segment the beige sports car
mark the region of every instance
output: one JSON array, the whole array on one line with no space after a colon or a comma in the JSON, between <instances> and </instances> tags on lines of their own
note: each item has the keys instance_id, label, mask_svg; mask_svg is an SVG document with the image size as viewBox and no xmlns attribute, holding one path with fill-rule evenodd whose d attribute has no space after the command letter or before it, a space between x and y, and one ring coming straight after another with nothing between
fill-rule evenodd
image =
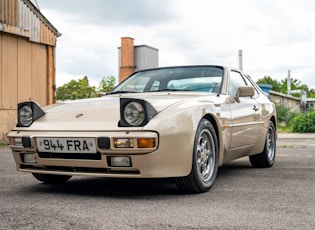
<instances>
[{"instance_id":1,"label":"beige sports car","mask_svg":"<svg viewBox=\"0 0 315 230\"><path fill-rule=\"evenodd\" d=\"M274 164L276 152L276 113L274 105L248 75L239 70L223 66L201 65L199 66L183 66L149 69L136 72L103 97L61 103L41 108L35 101L29 101L18 104L18 119L16 127L8 134L10 145L18 170L31 173L39 180L45 183L58 183L65 182L73 176L89 176L119 178L174 178L179 188L189 192L196 193L208 191L214 183L219 166L238 158L248 156L253 167L270 167Z\"/></svg>"}]
</instances>

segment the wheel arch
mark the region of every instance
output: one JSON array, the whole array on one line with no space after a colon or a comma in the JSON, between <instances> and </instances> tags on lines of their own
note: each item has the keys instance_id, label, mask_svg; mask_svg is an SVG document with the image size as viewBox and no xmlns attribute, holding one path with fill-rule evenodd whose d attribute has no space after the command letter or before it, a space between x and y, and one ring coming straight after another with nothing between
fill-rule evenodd
<instances>
[{"instance_id":1,"label":"wheel arch","mask_svg":"<svg viewBox=\"0 0 315 230\"><path fill-rule=\"evenodd\" d=\"M275 129L276 131L277 129L277 121L275 117L276 116L272 116L270 119L271 122L273 122Z\"/></svg>"},{"instance_id":2,"label":"wheel arch","mask_svg":"<svg viewBox=\"0 0 315 230\"><path fill-rule=\"evenodd\" d=\"M276 138L277 139L278 138L277 131L277 120L275 116L271 116L270 120L274 125L275 132Z\"/></svg>"},{"instance_id":3,"label":"wheel arch","mask_svg":"<svg viewBox=\"0 0 315 230\"><path fill-rule=\"evenodd\" d=\"M213 126L215 130L217 136L218 146L218 154L219 158L218 160L218 164L220 167L223 163L223 157L224 159L223 152L223 141L222 132L221 132L218 120L216 119L214 115L210 114L206 114L203 118L207 119Z\"/></svg>"}]
</instances>

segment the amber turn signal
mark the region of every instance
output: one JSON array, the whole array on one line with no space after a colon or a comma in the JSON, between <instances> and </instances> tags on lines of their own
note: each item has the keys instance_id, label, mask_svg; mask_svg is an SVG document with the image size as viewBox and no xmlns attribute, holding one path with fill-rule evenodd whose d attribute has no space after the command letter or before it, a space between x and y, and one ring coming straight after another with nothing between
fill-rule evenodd
<instances>
[{"instance_id":1,"label":"amber turn signal","mask_svg":"<svg viewBox=\"0 0 315 230\"><path fill-rule=\"evenodd\" d=\"M155 148L156 144L155 138L138 138L137 140L138 148Z\"/></svg>"}]
</instances>

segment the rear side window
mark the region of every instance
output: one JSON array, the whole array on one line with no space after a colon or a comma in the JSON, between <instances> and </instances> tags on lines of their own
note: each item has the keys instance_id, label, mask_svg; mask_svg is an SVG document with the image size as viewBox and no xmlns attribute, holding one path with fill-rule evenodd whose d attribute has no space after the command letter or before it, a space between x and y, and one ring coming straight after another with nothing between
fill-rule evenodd
<instances>
[{"instance_id":1,"label":"rear side window","mask_svg":"<svg viewBox=\"0 0 315 230\"><path fill-rule=\"evenodd\" d=\"M247 85L249 85L253 86L255 90L254 89L255 94L254 94L253 98L256 98L259 94L259 93L252 80L250 77L251 76L246 75L244 76L246 83L247 81Z\"/></svg>"}]
</instances>

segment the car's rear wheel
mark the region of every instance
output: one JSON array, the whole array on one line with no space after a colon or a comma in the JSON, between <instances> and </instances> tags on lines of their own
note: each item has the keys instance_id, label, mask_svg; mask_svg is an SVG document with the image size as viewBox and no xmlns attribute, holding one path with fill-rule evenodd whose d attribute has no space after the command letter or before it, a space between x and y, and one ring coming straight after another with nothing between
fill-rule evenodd
<instances>
[{"instance_id":1,"label":"car's rear wheel","mask_svg":"<svg viewBox=\"0 0 315 230\"><path fill-rule=\"evenodd\" d=\"M206 119L202 119L199 124L195 136L193 153L192 170L188 176L176 179L177 184L179 188L183 190L188 192L195 193L205 192L209 190L214 183L217 174L218 168L218 145L217 136L212 124Z\"/></svg>"},{"instance_id":2,"label":"car's rear wheel","mask_svg":"<svg viewBox=\"0 0 315 230\"><path fill-rule=\"evenodd\" d=\"M276 133L275 128L273 122L270 121L268 129L266 136L264 149L262 153L250 156L249 158L252 166L254 167L261 168L272 167L275 161L276 151Z\"/></svg>"},{"instance_id":3,"label":"car's rear wheel","mask_svg":"<svg viewBox=\"0 0 315 230\"><path fill-rule=\"evenodd\" d=\"M59 184L67 182L71 177L72 176L62 175L57 175L45 174L33 173L33 176L38 180L45 183L50 184Z\"/></svg>"}]
</instances>

